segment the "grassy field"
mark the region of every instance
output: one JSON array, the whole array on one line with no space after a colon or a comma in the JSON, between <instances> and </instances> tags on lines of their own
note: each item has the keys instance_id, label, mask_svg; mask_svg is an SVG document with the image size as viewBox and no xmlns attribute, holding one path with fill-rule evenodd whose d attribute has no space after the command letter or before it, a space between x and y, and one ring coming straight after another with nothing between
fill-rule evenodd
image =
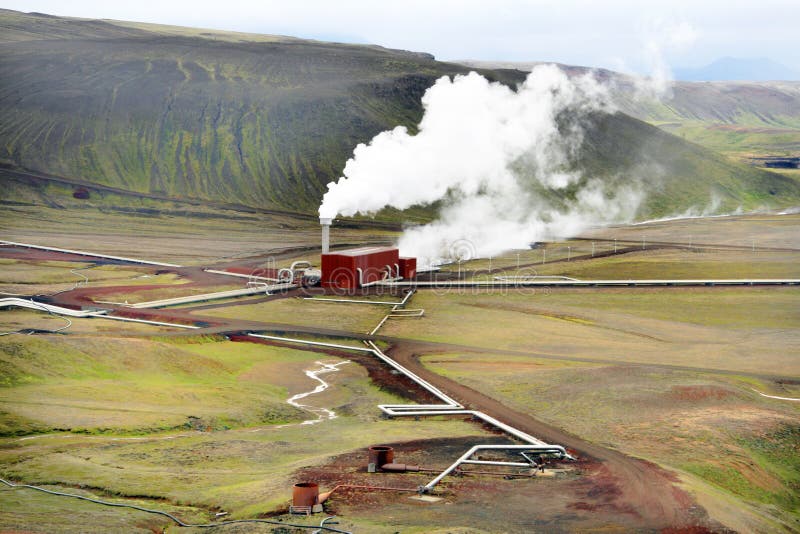
<instances>
[{"instance_id":1,"label":"grassy field","mask_svg":"<svg viewBox=\"0 0 800 534\"><path fill-rule=\"evenodd\" d=\"M137 496L156 509L183 510L182 515L209 520L206 510L222 508L239 518L283 508L289 498L292 473L298 468L325 462L329 457L380 442L471 435L479 428L461 421L382 421L375 404L396 402L400 400L373 387L360 365L344 364L339 372L323 375L333 386L303 402L333 409L339 417L314 425L295 424L312 416L284 403L288 395L312 389L318 384L305 376L304 370L318 367L317 361L333 362L339 359L297 350L207 339L190 342L106 338L73 335L63 339L17 336L2 337L2 383L0 403L5 437L0 439L0 470L2 476L22 479L26 482L61 486L87 485L98 495ZM110 517L107 510L81 506L75 512L102 525L166 524L129 513ZM31 525L32 517L44 517L47 511L70 507L55 499L48 502L43 511L24 518L8 507L0 515L4 524ZM30 506L43 501L41 496L6 492L0 490L0 501Z\"/></svg>"},{"instance_id":2,"label":"grassy field","mask_svg":"<svg viewBox=\"0 0 800 534\"><path fill-rule=\"evenodd\" d=\"M793 125L741 124L724 124L717 122L687 121L656 124L669 132L694 142L749 163L751 156L795 156L796 147L800 145L800 120L795 119Z\"/></svg>"},{"instance_id":3,"label":"grassy field","mask_svg":"<svg viewBox=\"0 0 800 534\"><path fill-rule=\"evenodd\" d=\"M303 368L313 362L313 355L304 352L225 343L176 344L144 339L69 336L66 340L45 337L8 336L0 339L4 387L0 395L0 402L11 421L3 421L2 433L6 435L57 430L84 433L122 432L145 433L155 431L196 428L220 429L229 427L297 421L305 415L284 402L290 386L303 382ZM281 377L268 381L260 370L263 366L281 369ZM19 420L29 421L28 425L20 425Z\"/></svg>"},{"instance_id":4,"label":"grassy field","mask_svg":"<svg viewBox=\"0 0 800 534\"><path fill-rule=\"evenodd\" d=\"M797 227L800 222L800 214L753 214L713 218L688 218L675 220L655 221L633 225L608 227L585 232L582 236L641 243L643 239L650 243L660 241L700 247L704 244L715 245L726 245L759 250L764 247L800 249L800 236L797 231Z\"/></svg>"},{"instance_id":5,"label":"grassy field","mask_svg":"<svg viewBox=\"0 0 800 534\"><path fill-rule=\"evenodd\" d=\"M797 476L798 404L766 398L756 393L799 398L800 297L796 288L699 288L419 291L408 304L426 311L421 319L387 321L380 334L455 344L424 356L425 365L525 412L595 442L650 460L674 471L712 517L739 531L772 531L796 526L800 481ZM316 416L286 404L286 398L317 387L305 371L343 359L295 349L232 342L214 337L173 337L170 329L98 319L75 319L63 335L0 336L0 476L167 510L192 521L210 521L220 509L242 518L285 509L293 482L309 469L328 469L332 458L356 453L373 444L439 438L492 439L475 425L459 420L383 420L375 405L402 401L374 384L363 367L351 362L322 377L332 386L304 402L336 411L337 418L313 425L299 424ZM299 246L316 241L317 224L299 221L297 234L278 217L257 228L247 221L159 215L150 220L129 214L109 214L105 225L101 209L64 210L64 217L82 226L49 231L37 228L35 210L23 207L21 219L3 218L6 227L34 242L132 255L203 265L228 257L258 256L259 247L286 248L281 236L291 234ZM644 249L614 256L531 267L541 274L593 277L798 276L796 251L700 249ZM135 512L117 511L15 490L1 490L0 523L16 530L80 531L81 521L107 531L159 530L168 522ZM763 216L675 221L596 231L633 244L642 239L736 245L756 236L765 247L799 248L795 216ZM286 297L264 303L243 299L196 311L200 315L367 332L383 317L389 307L367 304L337 304ZM492 526L491 517L473 506L487 481L477 480L474 488L447 498L454 505L426 508L407 521L394 516L398 510L414 515L413 505L385 506L380 514L339 501L334 507L344 527L366 532L425 531L421 524ZM85 263L5 260L0 266L5 288L69 287L79 278L68 271ZM94 287L151 283L146 274L180 289L179 279L140 267L101 266L84 271ZM0 310L0 333L27 328L57 329L65 320L28 310ZM590 252L591 240L548 243L548 260ZM385 230L344 230L336 239L373 239ZM516 251L491 260L515 274ZM520 263L534 263L544 253L539 249L520 252ZM520 488L509 483L498 495L516 495ZM462 265L469 270L488 266L488 259ZM56 208L41 208L43 217L59 217ZM443 464L458 452L450 451L432 463ZM522 492L540 492L540 486L525 485ZM503 504L495 503L493 513L504 514ZM366 299L401 300L381 294ZM597 251L614 244L597 241ZM419 463L432 461L425 450Z\"/></svg>"},{"instance_id":6,"label":"grassy field","mask_svg":"<svg viewBox=\"0 0 800 534\"><path fill-rule=\"evenodd\" d=\"M130 257L188 265L212 265L219 262L255 257L265 261L287 249L319 245L320 226L315 218L292 215L262 214L175 202L135 200L119 195L83 206L77 205L70 188L49 185L47 191L30 191L31 197L20 200L14 191L0 190L0 199L14 202L4 206L0 218L0 232L5 240ZM378 227L356 228L336 226L332 243L388 242L394 234ZM129 211L110 208L106 204L115 205L133 203ZM276 261L279 267L290 265L282 259ZM305 253L301 259L310 259Z\"/></svg>"},{"instance_id":7,"label":"grassy field","mask_svg":"<svg viewBox=\"0 0 800 534\"><path fill-rule=\"evenodd\" d=\"M746 250L731 250L697 247L687 248L656 248L631 241L617 242L617 254L605 255L614 251L614 242L573 240L564 242L547 243L536 249L526 249L503 254L491 259L479 259L460 263L460 272L469 273L472 278L490 280L497 276L565 276L582 279L653 279L800 278L800 251ZM459 273L459 264L449 264L441 267L441 272Z\"/></svg>"},{"instance_id":8,"label":"grassy field","mask_svg":"<svg viewBox=\"0 0 800 534\"><path fill-rule=\"evenodd\" d=\"M369 332L389 312L389 307L370 304L339 304L308 300L299 297L276 300L264 303L252 304L200 311L202 315L217 317L310 326L343 330L360 334Z\"/></svg>"},{"instance_id":9,"label":"grassy field","mask_svg":"<svg viewBox=\"0 0 800 534\"><path fill-rule=\"evenodd\" d=\"M154 284L161 285L178 285L188 282L172 273L156 274L156 269L145 267L106 265L96 265L91 263L60 261L23 261L0 257L0 292L15 294L48 294L72 289L78 285L82 287L102 287L122 285L133 286Z\"/></svg>"},{"instance_id":10,"label":"grassy field","mask_svg":"<svg viewBox=\"0 0 800 534\"><path fill-rule=\"evenodd\" d=\"M126 337L141 335L156 335L167 332L175 332L174 328L156 326L131 322L124 322L102 318L69 318L70 325L68 329L68 334L89 334L101 336ZM67 319L62 317L28 309L10 308L0 309L0 332L5 332L32 329L55 330L67 325ZM53 338L54 343L61 338Z\"/></svg>"},{"instance_id":11,"label":"grassy field","mask_svg":"<svg viewBox=\"0 0 800 534\"><path fill-rule=\"evenodd\" d=\"M794 404L759 397L751 388L770 389L776 386L739 377L641 367L560 362L523 356L512 356L486 352L426 355L423 361L432 369L501 400L519 410L567 429L590 440L666 466L679 472L696 493L712 495L702 484L714 486L727 496L709 502L710 512L724 514L726 521L744 530L761 530L769 523L775 528L790 528L797 520L796 512L800 498L796 451L800 444L797 422L800 413ZM726 500L739 503L736 513L722 512ZM796 386L790 395L800 391Z\"/></svg>"},{"instance_id":12,"label":"grassy field","mask_svg":"<svg viewBox=\"0 0 800 534\"><path fill-rule=\"evenodd\" d=\"M566 263L544 265L535 267L537 273L543 275L562 275L583 279L705 279L709 278L724 279L800 278L800 252L772 252L685 250L664 249L660 250L642 250L620 255L574 261ZM581 243L582 249L586 249L586 243Z\"/></svg>"},{"instance_id":13,"label":"grassy field","mask_svg":"<svg viewBox=\"0 0 800 534\"><path fill-rule=\"evenodd\" d=\"M414 321L389 321L380 332L384 335L467 345L488 349L516 350L554 357L706 367L723 370L792 376L800 376L800 367L795 356L800 338L800 296L795 289L766 289L700 288L684 290L656 289L552 290L538 288L525 291L421 292L413 298L412 306L425 308L425 317Z\"/></svg>"}]
</instances>

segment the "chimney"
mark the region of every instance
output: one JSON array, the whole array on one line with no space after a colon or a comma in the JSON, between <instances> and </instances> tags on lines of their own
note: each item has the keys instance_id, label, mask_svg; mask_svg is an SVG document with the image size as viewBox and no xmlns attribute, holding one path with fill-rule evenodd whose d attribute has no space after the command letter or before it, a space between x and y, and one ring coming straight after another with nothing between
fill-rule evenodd
<instances>
[{"instance_id":1,"label":"chimney","mask_svg":"<svg viewBox=\"0 0 800 534\"><path fill-rule=\"evenodd\" d=\"M322 226L322 254L329 254L330 236L330 227L332 223L333 218L320 217L320 223Z\"/></svg>"}]
</instances>

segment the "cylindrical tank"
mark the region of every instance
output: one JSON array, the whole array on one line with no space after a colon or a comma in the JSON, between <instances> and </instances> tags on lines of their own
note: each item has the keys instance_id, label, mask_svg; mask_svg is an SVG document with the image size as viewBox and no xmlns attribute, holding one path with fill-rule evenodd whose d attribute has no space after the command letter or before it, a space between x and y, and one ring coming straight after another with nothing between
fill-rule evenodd
<instances>
[{"instance_id":1,"label":"cylindrical tank","mask_svg":"<svg viewBox=\"0 0 800 534\"><path fill-rule=\"evenodd\" d=\"M305 506L312 507L317 504L319 493L319 489L318 484L311 482L302 482L294 485L293 490L292 506Z\"/></svg>"},{"instance_id":2,"label":"cylindrical tank","mask_svg":"<svg viewBox=\"0 0 800 534\"><path fill-rule=\"evenodd\" d=\"M393 462L394 456L393 448L386 446L374 446L369 448L369 471L374 472L379 469L384 465Z\"/></svg>"}]
</instances>

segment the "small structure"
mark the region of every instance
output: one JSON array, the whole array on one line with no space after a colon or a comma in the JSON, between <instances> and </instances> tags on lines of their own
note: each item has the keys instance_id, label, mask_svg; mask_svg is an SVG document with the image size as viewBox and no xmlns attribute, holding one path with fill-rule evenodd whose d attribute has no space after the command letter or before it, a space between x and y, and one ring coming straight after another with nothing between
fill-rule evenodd
<instances>
[{"instance_id":1,"label":"small structure","mask_svg":"<svg viewBox=\"0 0 800 534\"><path fill-rule=\"evenodd\" d=\"M290 513L295 514L309 514L323 511L319 497L319 488L317 483L311 482L302 482L294 485L292 499L292 504L290 507Z\"/></svg>"},{"instance_id":2,"label":"small structure","mask_svg":"<svg viewBox=\"0 0 800 534\"><path fill-rule=\"evenodd\" d=\"M321 286L342 289L354 289L374 284L387 279L395 279L400 277L400 263L399 252L397 248L387 247L367 246L328 253L321 256Z\"/></svg>"},{"instance_id":3,"label":"small structure","mask_svg":"<svg viewBox=\"0 0 800 534\"><path fill-rule=\"evenodd\" d=\"M350 290L375 284L382 281L414 278L416 274L416 258L400 258L398 249L394 247L388 247L368 246L343 250L334 252L330 252L330 229L333 219L326 217L319 217L322 230L320 283L323 287Z\"/></svg>"},{"instance_id":4,"label":"small structure","mask_svg":"<svg viewBox=\"0 0 800 534\"><path fill-rule=\"evenodd\" d=\"M417 269L417 259L412 257L399 257L400 276L404 279L412 279L416 277Z\"/></svg>"},{"instance_id":5,"label":"small structure","mask_svg":"<svg viewBox=\"0 0 800 534\"><path fill-rule=\"evenodd\" d=\"M392 447L386 446L371 446L368 451L368 472L373 473L386 464L393 463L394 457L394 452Z\"/></svg>"},{"instance_id":6,"label":"small structure","mask_svg":"<svg viewBox=\"0 0 800 534\"><path fill-rule=\"evenodd\" d=\"M386 446L371 446L368 451L368 465L367 470L369 473L384 472L393 472L397 473L412 472L419 472L421 468L417 465L394 463L394 451L392 447Z\"/></svg>"}]
</instances>

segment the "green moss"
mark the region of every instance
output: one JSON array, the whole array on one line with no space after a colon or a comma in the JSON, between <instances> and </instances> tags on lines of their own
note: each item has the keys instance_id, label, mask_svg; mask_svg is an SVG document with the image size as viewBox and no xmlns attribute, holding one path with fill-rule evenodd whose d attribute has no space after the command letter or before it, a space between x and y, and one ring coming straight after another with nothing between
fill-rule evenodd
<instances>
[{"instance_id":1,"label":"green moss","mask_svg":"<svg viewBox=\"0 0 800 534\"><path fill-rule=\"evenodd\" d=\"M769 494L770 501L788 509L797 509L800 504L800 425L792 424L783 424L778 428L746 438L741 438L737 441L750 452L754 461L763 469L779 479L785 488L782 492Z\"/></svg>"}]
</instances>

